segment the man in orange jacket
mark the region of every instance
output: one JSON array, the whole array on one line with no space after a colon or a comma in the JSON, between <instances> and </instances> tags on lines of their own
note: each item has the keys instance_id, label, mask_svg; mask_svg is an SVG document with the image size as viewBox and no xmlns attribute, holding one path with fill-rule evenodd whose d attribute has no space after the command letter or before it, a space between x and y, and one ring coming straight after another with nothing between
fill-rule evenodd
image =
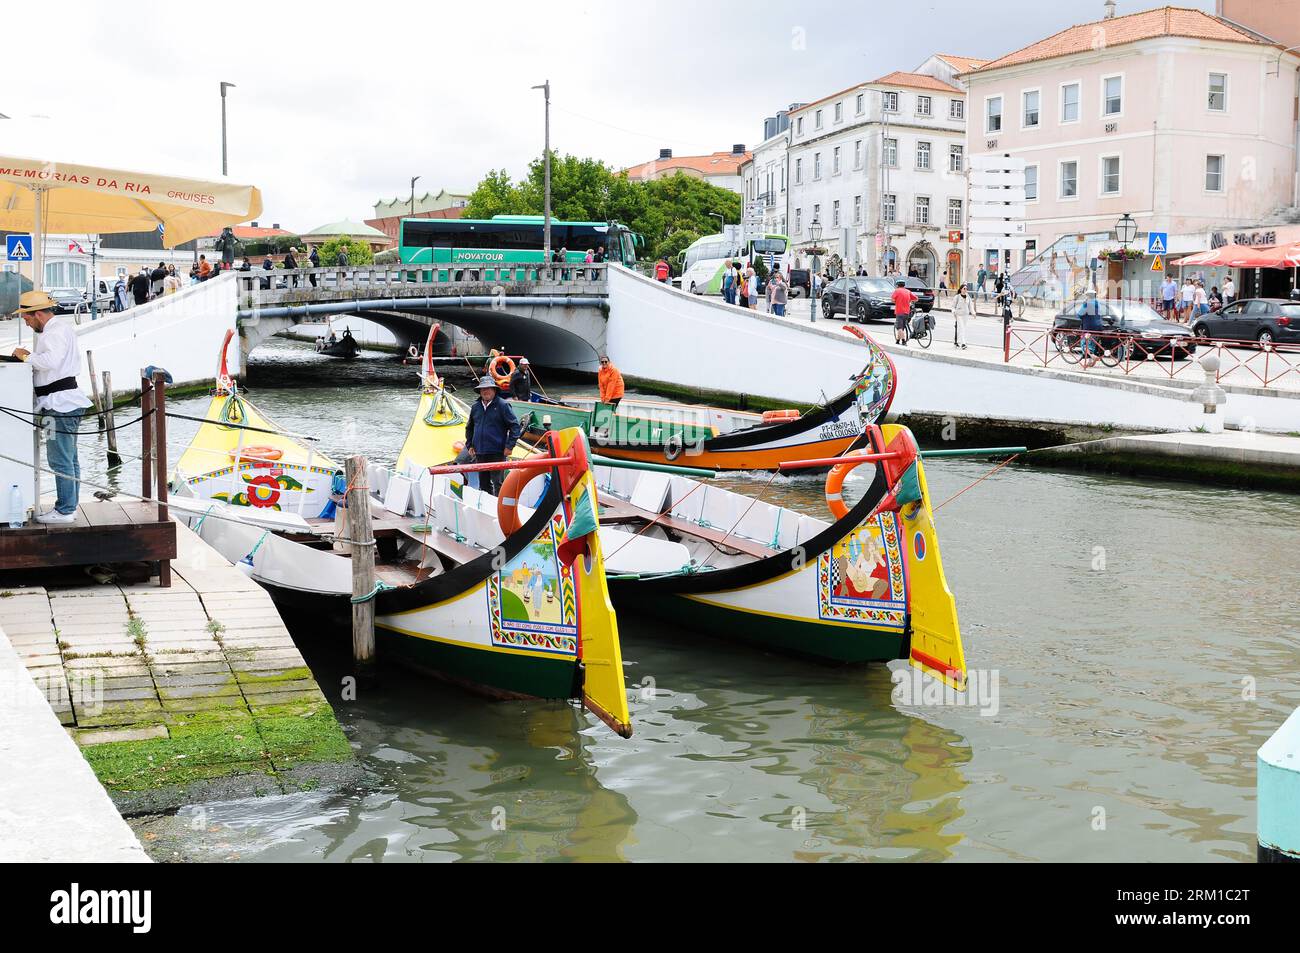
<instances>
[{"instance_id":1,"label":"man in orange jacket","mask_svg":"<svg viewBox=\"0 0 1300 953\"><path fill-rule=\"evenodd\" d=\"M607 355L601 355L600 360L600 369L598 374L599 392L600 401L613 407L617 406L624 394L624 383L621 373L611 362Z\"/></svg>"}]
</instances>

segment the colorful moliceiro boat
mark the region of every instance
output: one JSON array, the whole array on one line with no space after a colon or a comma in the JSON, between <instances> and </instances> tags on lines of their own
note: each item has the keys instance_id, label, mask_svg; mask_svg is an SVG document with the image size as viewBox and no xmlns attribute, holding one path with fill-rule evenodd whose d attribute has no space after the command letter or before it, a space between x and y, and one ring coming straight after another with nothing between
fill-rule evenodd
<instances>
[{"instance_id":1,"label":"colorful moliceiro boat","mask_svg":"<svg viewBox=\"0 0 1300 953\"><path fill-rule=\"evenodd\" d=\"M609 457L642 462L673 462L713 470L774 470L785 462L838 456L862 445L865 427L883 420L895 393L896 377L890 358L873 340L863 337L870 359L845 392L801 415L795 410L771 411L761 415L704 406L686 406L636 398L624 398L615 409L594 399L570 399L561 404L536 394L531 402L511 401L513 407L528 436L535 438L548 429L580 426L587 432L599 453Z\"/></svg>"},{"instance_id":2,"label":"colorful moliceiro boat","mask_svg":"<svg viewBox=\"0 0 1300 953\"><path fill-rule=\"evenodd\" d=\"M609 597L595 511L596 489L589 465L585 435L577 428L551 433L546 442L548 482L521 525L506 535L474 490L426 471L412 480L370 467L372 520L377 546L375 623L381 655L398 657L417 667L499 697L576 699L625 738L631 734L616 617ZM238 392L225 373L224 345L218 386L203 423L176 466L172 506L204 540L266 587L283 608L322 610L343 620L350 617L352 588L349 546L333 539L347 534L330 499L346 491L339 466L283 433ZM434 524L456 527L454 534L435 531Z\"/></svg>"},{"instance_id":3,"label":"colorful moliceiro boat","mask_svg":"<svg viewBox=\"0 0 1300 953\"><path fill-rule=\"evenodd\" d=\"M959 691L965 688L966 670L955 603L944 576L930 497L918 448L910 430L898 425L868 426L864 448L829 471L828 500L837 519L828 522L680 476L595 466L602 503L601 522L636 531L639 537L680 545L680 567L676 571L631 573L610 576L616 605L635 608L688 627L761 647L831 662L860 662L904 659ZM857 466L875 468L862 499L849 509L840 498L844 478Z\"/></svg>"}]
</instances>

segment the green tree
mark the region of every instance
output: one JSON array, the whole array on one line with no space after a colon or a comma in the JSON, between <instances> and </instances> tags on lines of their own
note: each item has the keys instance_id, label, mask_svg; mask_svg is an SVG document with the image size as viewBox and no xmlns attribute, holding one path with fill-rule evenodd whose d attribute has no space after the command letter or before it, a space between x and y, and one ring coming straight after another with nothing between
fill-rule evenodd
<instances>
[{"instance_id":1,"label":"green tree","mask_svg":"<svg viewBox=\"0 0 1300 953\"><path fill-rule=\"evenodd\" d=\"M517 189L505 169L489 171L470 196L462 217L473 219L488 219L499 214L527 214L520 210L520 197Z\"/></svg>"},{"instance_id":2,"label":"green tree","mask_svg":"<svg viewBox=\"0 0 1300 953\"><path fill-rule=\"evenodd\" d=\"M655 259L664 258L669 264L673 274L680 274L681 270L678 260L678 255L700 237L696 232L687 230L675 230L655 245L651 257Z\"/></svg>"},{"instance_id":3,"label":"green tree","mask_svg":"<svg viewBox=\"0 0 1300 953\"><path fill-rule=\"evenodd\" d=\"M319 253L322 266L331 266L336 264L340 250L345 250L349 264L353 266L359 266L369 264L374 261L374 254L369 244L344 236L339 236L329 240L322 245Z\"/></svg>"}]
</instances>

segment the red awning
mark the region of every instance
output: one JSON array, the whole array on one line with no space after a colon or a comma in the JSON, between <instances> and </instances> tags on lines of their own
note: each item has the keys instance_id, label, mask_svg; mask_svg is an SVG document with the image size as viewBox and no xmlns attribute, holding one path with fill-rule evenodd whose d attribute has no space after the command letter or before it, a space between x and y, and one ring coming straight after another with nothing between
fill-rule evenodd
<instances>
[{"instance_id":1,"label":"red awning","mask_svg":"<svg viewBox=\"0 0 1300 953\"><path fill-rule=\"evenodd\" d=\"M1300 267L1300 242L1291 245L1271 246L1255 246L1231 245L1185 257L1173 262L1180 267L1286 268Z\"/></svg>"}]
</instances>

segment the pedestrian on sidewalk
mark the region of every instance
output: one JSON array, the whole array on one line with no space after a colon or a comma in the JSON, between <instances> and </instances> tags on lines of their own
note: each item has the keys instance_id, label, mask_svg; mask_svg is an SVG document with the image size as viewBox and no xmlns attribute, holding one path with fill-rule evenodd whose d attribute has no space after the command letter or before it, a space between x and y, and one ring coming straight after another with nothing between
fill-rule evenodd
<instances>
[{"instance_id":1,"label":"pedestrian on sidewalk","mask_svg":"<svg viewBox=\"0 0 1300 953\"><path fill-rule=\"evenodd\" d=\"M728 258L724 263L724 267L721 286L724 303L729 304L735 304L735 276L732 259Z\"/></svg>"},{"instance_id":2,"label":"pedestrian on sidewalk","mask_svg":"<svg viewBox=\"0 0 1300 953\"><path fill-rule=\"evenodd\" d=\"M312 246L309 253L308 258L310 267L314 269L320 267L320 258L317 246ZM317 275L313 273L309 275L310 284L313 288L317 287Z\"/></svg>"},{"instance_id":3,"label":"pedestrian on sidewalk","mask_svg":"<svg viewBox=\"0 0 1300 953\"><path fill-rule=\"evenodd\" d=\"M746 266L745 281L749 299L749 309L756 311L760 295L758 286L759 280L752 262Z\"/></svg>"},{"instance_id":4,"label":"pedestrian on sidewalk","mask_svg":"<svg viewBox=\"0 0 1300 953\"><path fill-rule=\"evenodd\" d=\"M169 265L166 270L166 275L163 280L163 296L173 295L181 289L181 282L175 271L174 265Z\"/></svg>"},{"instance_id":5,"label":"pedestrian on sidewalk","mask_svg":"<svg viewBox=\"0 0 1300 953\"><path fill-rule=\"evenodd\" d=\"M665 257L661 256L656 263L654 273L655 280L661 283L669 283L670 279L670 267Z\"/></svg>"},{"instance_id":6,"label":"pedestrian on sidewalk","mask_svg":"<svg viewBox=\"0 0 1300 953\"><path fill-rule=\"evenodd\" d=\"M1236 301L1236 293L1235 284L1230 272L1223 285L1222 292L1223 302L1224 306L1230 305Z\"/></svg>"},{"instance_id":7,"label":"pedestrian on sidewalk","mask_svg":"<svg viewBox=\"0 0 1300 953\"><path fill-rule=\"evenodd\" d=\"M954 344L960 349L967 349L966 326L967 319L972 316L972 302L967 292L966 284L962 283L953 299L952 306L952 312L955 320L954 337Z\"/></svg>"},{"instance_id":8,"label":"pedestrian on sidewalk","mask_svg":"<svg viewBox=\"0 0 1300 953\"><path fill-rule=\"evenodd\" d=\"M767 294L770 312L777 316L784 316L788 299L788 287L779 269L774 269L768 281Z\"/></svg>"},{"instance_id":9,"label":"pedestrian on sidewalk","mask_svg":"<svg viewBox=\"0 0 1300 953\"><path fill-rule=\"evenodd\" d=\"M736 274L738 303L739 307L747 309L749 306L749 286L745 274L742 270L739 261L736 264Z\"/></svg>"},{"instance_id":10,"label":"pedestrian on sidewalk","mask_svg":"<svg viewBox=\"0 0 1300 953\"><path fill-rule=\"evenodd\" d=\"M982 294L986 293L986 281L988 273L985 267L982 264L977 273L977 282L976 289L978 293Z\"/></svg>"},{"instance_id":11,"label":"pedestrian on sidewalk","mask_svg":"<svg viewBox=\"0 0 1300 953\"><path fill-rule=\"evenodd\" d=\"M137 306L145 304L149 299L150 283L150 277L146 267L142 265L138 273L131 279L130 288L134 301Z\"/></svg>"},{"instance_id":12,"label":"pedestrian on sidewalk","mask_svg":"<svg viewBox=\"0 0 1300 953\"><path fill-rule=\"evenodd\" d=\"M295 255L297 250L292 246L283 259L283 266L286 271L296 270L298 266ZM293 288L298 287L298 277L295 273L291 278Z\"/></svg>"},{"instance_id":13,"label":"pedestrian on sidewalk","mask_svg":"<svg viewBox=\"0 0 1300 953\"><path fill-rule=\"evenodd\" d=\"M1173 320L1175 307L1175 301L1177 297L1177 285L1172 276L1167 274L1161 286L1162 308L1162 316L1167 320Z\"/></svg>"},{"instance_id":14,"label":"pedestrian on sidewalk","mask_svg":"<svg viewBox=\"0 0 1300 953\"><path fill-rule=\"evenodd\" d=\"M119 274L114 287L114 302L113 311L122 312L129 308L127 281L125 275Z\"/></svg>"},{"instance_id":15,"label":"pedestrian on sidewalk","mask_svg":"<svg viewBox=\"0 0 1300 953\"><path fill-rule=\"evenodd\" d=\"M1192 313L1196 289L1192 279L1189 275L1180 290L1179 305L1179 320L1183 323L1189 322Z\"/></svg>"},{"instance_id":16,"label":"pedestrian on sidewalk","mask_svg":"<svg viewBox=\"0 0 1300 953\"><path fill-rule=\"evenodd\" d=\"M71 325L55 314L56 303L45 291L32 291L20 295L18 315L34 333L33 351L19 347L13 350L12 356L32 364L37 424L47 435L47 467L55 473L56 503L51 509L36 516L37 522L44 524L69 524L76 520L79 498L80 473L77 440L82 413L91 403L76 384L81 362L76 335ZM142 268L140 277L147 285L148 277Z\"/></svg>"}]
</instances>

